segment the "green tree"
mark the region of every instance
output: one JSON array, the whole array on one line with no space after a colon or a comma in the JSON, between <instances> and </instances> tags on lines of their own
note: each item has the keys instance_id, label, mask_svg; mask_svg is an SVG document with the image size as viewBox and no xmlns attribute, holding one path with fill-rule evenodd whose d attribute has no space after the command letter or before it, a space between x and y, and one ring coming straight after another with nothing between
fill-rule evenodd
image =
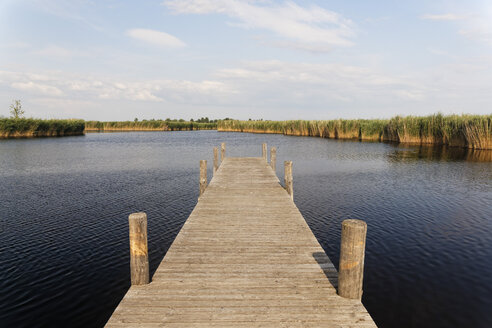
<instances>
[{"instance_id":1,"label":"green tree","mask_svg":"<svg viewBox=\"0 0 492 328\"><path fill-rule=\"evenodd\" d=\"M136 118L135 117L134 122L138 122L138 118Z\"/></svg>"},{"instance_id":2,"label":"green tree","mask_svg":"<svg viewBox=\"0 0 492 328\"><path fill-rule=\"evenodd\" d=\"M17 119L22 118L25 112L22 109L21 101L19 100L14 100L14 101L10 106L10 112L13 118Z\"/></svg>"}]
</instances>

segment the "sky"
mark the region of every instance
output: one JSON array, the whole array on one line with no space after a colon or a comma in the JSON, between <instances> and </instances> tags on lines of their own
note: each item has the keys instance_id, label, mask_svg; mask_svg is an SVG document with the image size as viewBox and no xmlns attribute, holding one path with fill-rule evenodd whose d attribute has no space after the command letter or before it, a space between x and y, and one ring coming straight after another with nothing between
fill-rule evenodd
<instances>
[{"instance_id":1,"label":"sky","mask_svg":"<svg viewBox=\"0 0 492 328\"><path fill-rule=\"evenodd\" d=\"M117 120L182 118L187 119L200 117L275 120L298 119L387 118L397 115L460 114L492 114L492 0L446 1L371 1L363 0L341 1L197 0L126 1L122 0L1 0L0 5L0 116L7 117L14 99L20 99L27 117L46 118L79 118L89 120Z\"/></svg>"}]
</instances>

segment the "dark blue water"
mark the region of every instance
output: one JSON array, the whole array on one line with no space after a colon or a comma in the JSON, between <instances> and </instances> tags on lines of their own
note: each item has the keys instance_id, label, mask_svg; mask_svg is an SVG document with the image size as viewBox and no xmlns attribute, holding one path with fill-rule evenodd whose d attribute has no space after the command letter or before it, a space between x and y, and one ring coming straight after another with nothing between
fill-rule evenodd
<instances>
[{"instance_id":1,"label":"dark blue water","mask_svg":"<svg viewBox=\"0 0 492 328\"><path fill-rule=\"evenodd\" d=\"M128 214L144 210L148 215L151 273L154 271L196 203L198 192L199 159L208 159L211 177L212 148L225 140L229 156L260 156L262 142L277 146L277 175L283 176L282 160L294 160L294 200L326 252L337 266L341 221L348 218L364 219L368 224L368 230L363 302L379 327L492 327L492 153L430 147L405 147L379 143L348 142L316 138L196 131L186 132L90 134L78 137L0 141L0 327L102 327L129 287Z\"/></svg>"}]
</instances>

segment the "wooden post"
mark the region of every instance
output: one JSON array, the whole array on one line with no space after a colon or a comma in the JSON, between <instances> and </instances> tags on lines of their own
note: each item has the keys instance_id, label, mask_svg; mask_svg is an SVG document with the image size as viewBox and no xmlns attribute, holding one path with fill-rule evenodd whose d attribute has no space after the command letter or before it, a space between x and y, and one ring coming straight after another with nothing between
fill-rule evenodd
<instances>
[{"instance_id":1,"label":"wooden post","mask_svg":"<svg viewBox=\"0 0 492 328\"><path fill-rule=\"evenodd\" d=\"M270 150L270 165L275 173L276 171L276 147L272 147Z\"/></svg>"},{"instance_id":2,"label":"wooden post","mask_svg":"<svg viewBox=\"0 0 492 328\"><path fill-rule=\"evenodd\" d=\"M221 143L221 164L222 162L223 161L225 157L226 145L225 143Z\"/></svg>"},{"instance_id":3,"label":"wooden post","mask_svg":"<svg viewBox=\"0 0 492 328\"><path fill-rule=\"evenodd\" d=\"M292 167L292 161L285 161L284 164L284 176L285 188L287 192L291 197L293 200L293 186Z\"/></svg>"},{"instance_id":4,"label":"wooden post","mask_svg":"<svg viewBox=\"0 0 492 328\"><path fill-rule=\"evenodd\" d=\"M267 145L268 144L264 143L262 145L262 155L263 159L267 162Z\"/></svg>"},{"instance_id":5,"label":"wooden post","mask_svg":"<svg viewBox=\"0 0 492 328\"><path fill-rule=\"evenodd\" d=\"M216 147L213 148L214 160L213 172L214 176L217 170L219 165L218 162L219 158L218 160L218 148Z\"/></svg>"},{"instance_id":6,"label":"wooden post","mask_svg":"<svg viewBox=\"0 0 492 328\"><path fill-rule=\"evenodd\" d=\"M147 215L143 211L138 213L134 213L129 216L129 229L130 251L130 260L131 282L132 285L143 285L149 283L149 269L148 254L147 231Z\"/></svg>"},{"instance_id":7,"label":"wooden post","mask_svg":"<svg viewBox=\"0 0 492 328\"><path fill-rule=\"evenodd\" d=\"M207 161L205 160L200 160L200 183L199 181L200 191L199 196L201 196L204 192L207 186Z\"/></svg>"},{"instance_id":8,"label":"wooden post","mask_svg":"<svg viewBox=\"0 0 492 328\"><path fill-rule=\"evenodd\" d=\"M339 269L339 277L338 294L343 297L353 299L361 299L362 295L363 275L367 226L366 222L359 220L349 219L342 222L341 243Z\"/></svg>"}]
</instances>

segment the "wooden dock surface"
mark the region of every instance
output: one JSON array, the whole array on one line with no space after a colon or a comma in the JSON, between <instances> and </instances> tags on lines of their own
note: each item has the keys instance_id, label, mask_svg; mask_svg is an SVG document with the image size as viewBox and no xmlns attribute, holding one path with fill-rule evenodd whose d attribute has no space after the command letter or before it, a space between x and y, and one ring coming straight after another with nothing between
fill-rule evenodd
<instances>
[{"instance_id":1,"label":"wooden dock surface","mask_svg":"<svg viewBox=\"0 0 492 328\"><path fill-rule=\"evenodd\" d=\"M237 158L227 157L223 162L154 274L150 284L131 287L107 323L108 327L377 327L360 301L339 297L336 292L337 271L323 250L289 195L280 184L274 172L263 158Z\"/></svg>"}]
</instances>

